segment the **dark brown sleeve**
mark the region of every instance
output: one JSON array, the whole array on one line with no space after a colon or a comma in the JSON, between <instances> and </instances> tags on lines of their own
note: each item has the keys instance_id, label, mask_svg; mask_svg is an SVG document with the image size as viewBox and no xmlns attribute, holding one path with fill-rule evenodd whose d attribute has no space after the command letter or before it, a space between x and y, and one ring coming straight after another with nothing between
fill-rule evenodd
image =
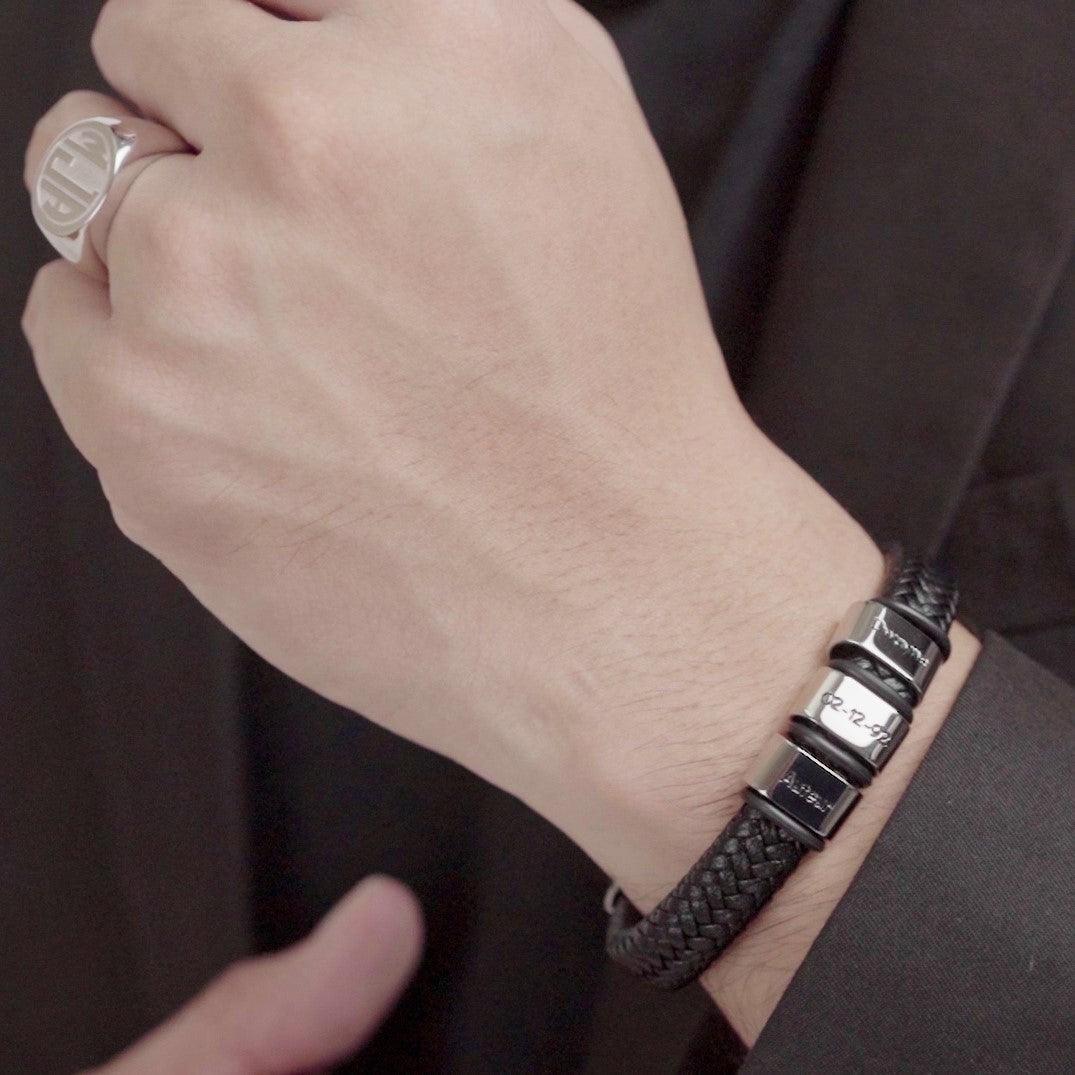
<instances>
[{"instance_id":1,"label":"dark brown sleeve","mask_svg":"<svg viewBox=\"0 0 1075 1075\"><path fill-rule=\"evenodd\" d=\"M1072 800L1075 691L999 638L991 635L955 706L904 797L852 885L806 959L741 1071L746 1075L775 1072L877 1073L944 1072L1050 1073L1070 1071L1075 1049L1075 990L1072 979L1073 865Z\"/></svg>"}]
</instances>

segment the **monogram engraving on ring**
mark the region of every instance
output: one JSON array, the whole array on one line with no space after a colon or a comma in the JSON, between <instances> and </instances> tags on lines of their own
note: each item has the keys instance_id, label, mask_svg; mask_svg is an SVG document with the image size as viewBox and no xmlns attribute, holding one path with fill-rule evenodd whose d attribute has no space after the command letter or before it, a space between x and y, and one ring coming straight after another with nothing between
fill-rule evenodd
<instances>
[{"instance_id":1,"label":"monogram engraving on ring","mask_svg":"<svg viewBox=\"0 0 1075 1075\"><path fill-rule=\"evenodd\" d=\"M886 745L892 741L892 734L886 729L885 725L874 722L869 722L866 715L863 711L848 705L843 697L832 691L826 691L821 698L822 706L840 714L846 721L862 729L879 743Z\"/></svg>"},{"instance_id":2,"label":"monogram engraving on ring","mask_svg":"<svg viewBox=\"0 0 1075 1075\"><path fill-rule=\"evenodd\" d=\"M46 229L62 236L72 235L87 224L101 206L110 188L115 163L116 141L111 129L98 121L88 121L67 131L50 151L42 167L35 191L38 214Z\"/></svg>"},{"instance_id":3,"label":"monogram engraving on ring","mask_svg":"<svg viewBox=\"0 0 1075 1075\"><path fill-rule=\"evenodd\" d=\"M879 612L873 624L874 631L882 636L893 645L906 653L922 667L927 668L930 662L920 649L909 642L901 635L890 627L886 620L884 612Z\"/></svg>"}]
</instances>

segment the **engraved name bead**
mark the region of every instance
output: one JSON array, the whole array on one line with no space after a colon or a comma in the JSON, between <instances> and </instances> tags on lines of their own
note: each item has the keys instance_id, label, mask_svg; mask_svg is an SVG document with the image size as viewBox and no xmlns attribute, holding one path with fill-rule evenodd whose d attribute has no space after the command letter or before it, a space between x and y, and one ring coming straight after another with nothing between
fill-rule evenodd
<instances>
[{"instance_id":1,"label":"engraved name bead","mask_svg":"<svg viewBox=\"0 0 1075 1075\"><path fill-rule=\"evenodd\" d=\"M827 839L833 834L860 797L860 791L844 777L783 736L776 734L764 750L747 778L747 784L758 794L820 838Z\"/></svg>"},{"instance_id":2,"label":"engraved name bead","mask_svg":"<svg viewBox=\"0 0 1075 1075\"><path fill-rule=\"evenodd\" d=\"M914 691L916 701L922 697L943 657L940 649L933 640L902 616L878 601L868 601L854 604L836 630L830 645L832 655L849 650L863 653L875 659L906 683Z\"/></svg>"}]
</instances>

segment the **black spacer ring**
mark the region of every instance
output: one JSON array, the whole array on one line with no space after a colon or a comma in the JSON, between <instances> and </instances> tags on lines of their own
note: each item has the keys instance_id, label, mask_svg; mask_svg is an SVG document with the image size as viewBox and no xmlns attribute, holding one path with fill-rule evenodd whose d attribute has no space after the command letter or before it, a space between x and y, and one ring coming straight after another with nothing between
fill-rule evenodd
<instances>
[{"instance_id":1,"label":"black spacer ring","mask_svg":"<svg viewBox=\"0 0 1075 1075\"><path fill-rule=\"evenodd\" d=\"M845 658L833 658L828 662L830 668L841 672L855 679L881 698L909 722L913 720L913 711L909 702L901 697L878 677L862 667L853 660Z\"/></svg>"},{"instance_id":2,"label":"black spacer ring","mask_svg":"<svg viewBox=\"0 0 1075 1075\"><path fill-rule=\"evenodd\" d=\"M873 772L867 763L858 757L837 741L824 729L807 722L800 716L794 716L788 732L788 737L797 745L818 756L820 760L834 768L858 787L865 788L872 782Z\"/></svg>"}]
</instances>

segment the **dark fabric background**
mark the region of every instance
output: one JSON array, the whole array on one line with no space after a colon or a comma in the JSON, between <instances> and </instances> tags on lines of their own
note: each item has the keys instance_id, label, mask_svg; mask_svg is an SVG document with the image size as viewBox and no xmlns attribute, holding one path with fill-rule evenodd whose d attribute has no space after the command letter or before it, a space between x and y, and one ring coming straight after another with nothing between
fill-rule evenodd
<instances>
[{"instance_id":1,"label":"dark fabric background","mask_svg":"<svg viewBox=\"0 0 1075 1075\"><path fill-rule=\"evenodd\" d=\"M26 287L49 248L35 234L18 173L30 125L63 90L97 84L87 44L98 0L6 0L0 19L2 126L0 202L8 226L0 296L0 640L0 1070L35 1075L103 1060L164 1016L232 957L295 940L363 873L388 870L415 886L430 918L430 951L417 985L353 1070L420 1072L673 1072L700 1023L706 1022L695 1061L708 1072L734 1068L738 1051L698 990L670 997L644 989L603 962L599 906L605 880L578 850L519 804L458 769L303 691L247 653L150 559L117 535L92 472L71 449L39 388L17 324ZM969 613L1063 677L1075 678L1075 275L1070 264L1074 221L1075 16L1066 0L899 5L863 0L659 0L603 5L685 202L714 320L736 382L760 424L881 538L901 537L949 555L965 583ZM875 1043L852 1028L848 1041L868 1051ZM770 1058L791 1039L769 1039Z\"/></svg>"},{"instance_id":2,"label":"dark fabric background","mask_svg":"<svg viewBox=\"0 0 1075 1075\"><path fill-rule=\"evenodd\" d=\"M221 700L202 692L198 670L217 662L231 643L150 558L117 539L92 471L70 447L38 384L18 318L33 272L51 250L34 231L21 179L24 148L34 121L61 92L96 81L87 40L99 4L88 0L44 4L6 0L0 10L0 204L6 225L0 280L0 751L0 936L0 1072L65 1072L115 1051L204 981L208 973L242 951L247 910L244 873L231 866L245 840L243 824L222 794L239 772L236 736L220 712ZM196 767L205 773L200 787L175 776ZM174 944L176 933L188 937L189 953ZM174 830L167 817L186 817Z\"/></svg>"}]
</instances>

